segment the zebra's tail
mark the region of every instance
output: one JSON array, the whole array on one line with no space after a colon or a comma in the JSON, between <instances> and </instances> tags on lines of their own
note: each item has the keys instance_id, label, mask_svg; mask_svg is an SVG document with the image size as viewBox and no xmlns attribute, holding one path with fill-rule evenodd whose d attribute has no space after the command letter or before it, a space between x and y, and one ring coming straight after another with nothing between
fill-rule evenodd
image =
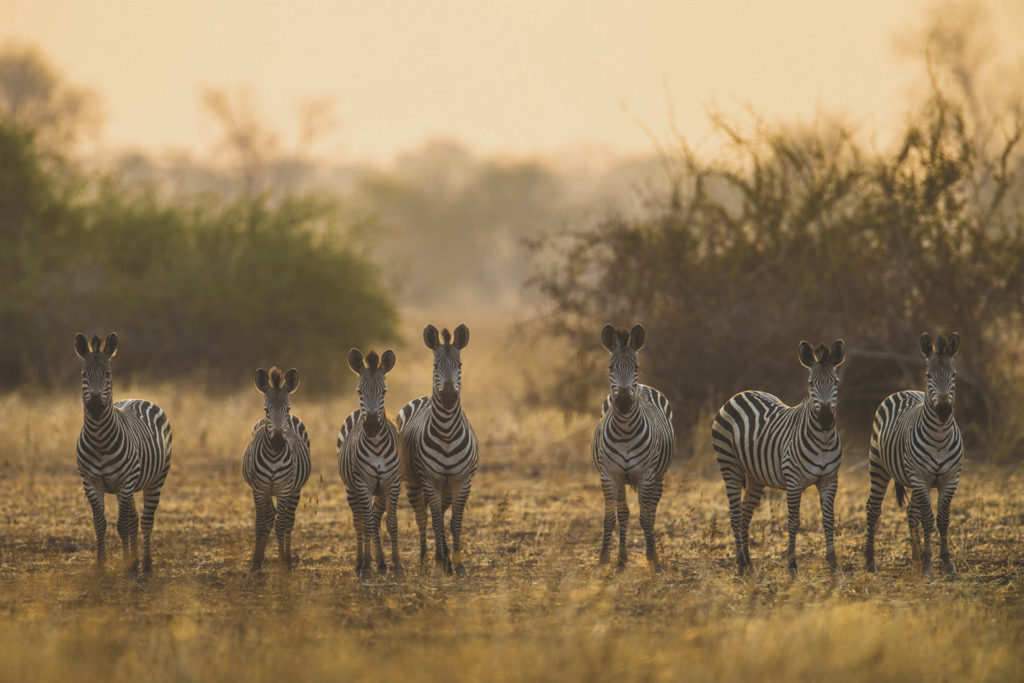
<instances>
[{"instance_id":1,"label":"zebra's tail","mask_svg":"<svg viewBox=\"0 0 1024 683\"><path fill-rule=\"evenodd\" d=\"M906 492L904 486L898 482L894 482L895 484L895 490L897 502L899 507L902 508L904 507Z\"/></svg>"}]
</instances>

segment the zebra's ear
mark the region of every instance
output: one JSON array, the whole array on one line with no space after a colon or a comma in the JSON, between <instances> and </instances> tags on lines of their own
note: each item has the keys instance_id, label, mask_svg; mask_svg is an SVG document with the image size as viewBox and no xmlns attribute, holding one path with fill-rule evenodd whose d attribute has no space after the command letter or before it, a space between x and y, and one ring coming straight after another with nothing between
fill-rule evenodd
<instances>
[{"instance_id":1,"label":"zebra's ear","mask_svg":"<svg viewBox=\"0 0 1024 683\"><path fill-rule=\"evenodd\" d=\"M362 353L356 348L352 348L348 355L348 360L350 367L354 373L359 374L365 367Z\"/></svg>"},{"instance_id":2,"label":"zebra's ear","mask_svg":"<svg viewBox=\"0 0 1024 683\"><path fill-rule=\"evenodd\" d=\"M846 352L846 346L844 341L840 339L833 342L829 355L829 359L834 367L838 367L845 362Z\"/></svg>"},{"instance_id":3,"label":"zebra's ear","mask_svg":"<svg viewBox=\"0 0 1024 683\"><path fill-rule=\"evenodd\" d=\"M615 328L610 324L606 324L602 330L602 334L601 336L603 345L607 350L612 351L615 347L615 339L616 341Z\"/></svg>"},{"instance_id":4,"label":"zebra's ear","mask_svg":"<svg viewBox=\"0 0 1024 683\"><path fill-rule=\"evenodd\" d=\"M437 328L431 324L429 324L424 328L423 335L424 342L427 348L434 350L440 346L439 334Z\"/></svg>"},{"instance_id":5,"label":"zebra's ear","mask_svg":"<svg viewBox=\"0 0 1024 683\"><path fill-rule=\"evenodd\" d=\"M295 392L299 384L299 375L297 369L293 368L286 372L284 388L289 394Z\"/></svg>"},{"instance_id":6,"label":"zebra's ear","mask_svg":"<svg viewBox=\"0 0 1024 683\"><path fill-rule=\"evenodd\" d=\"M464 324L460 324L454 331L453 341L456 348L461 350L468 344L469 334L468 327Z\"/></svg>"},{"instance_id":7,"label":"zebra's ear","mask_svg":"<svg viewBox=\"0 0 1024 683\"><path fill-rule=\"evenodd\" d=\"M103 351L111 358L116 355L118 343L118 337L116 333L111 333L106 340L104 344Z\"/></svg>"},{"instance_id":8,"label":"zebra's ear","mask_svg":"<svg viewBox=\"0 0 1024 683\"><path fill-rule=\"evenodd\" d=\"M798 357L801 364L805 367L809 368L815 363L815 355L812 346L806 341L801 341L798 347Z\"/></svg>"},{"instance_id":9,"label":"zebra's ear","mask_svg":"<svg viewBox=\"0 0 1024 683\"><path fill-rule=\"evenodd\" d=\"M90 352L89 344L87 339L82 333L76 333L75 338L74 345L76 353L80 358L84 359Z\"/></svg>"},{"instance_id":10,"label":"zebra's ear","mask_svg":"<svg viewBox=\"0 0 1024 683\"><path fill-rule=\"evenodd\" d=\"M922 353L925 357L929 357L933 351L932 339L930 333L923 333L920 338L920 348Z\"/></svg>"},{"instance_id":11,"label":"zebra's ear","mask_svg":"<svg viewBox=\"0 0 1024 683\"><path fill-rule=\"evenodd\" d=\"M947 356L951 357L955 356L959 349L960 343L960 335L956 332L952 332L949 337L945 352Z\"/></svg>"},{"instance_id":12,"label":"zebra's ear","mask_svg":"<svg viewBox=\"0 0 1024 683\"><path fill-rule=\"evenodd\" d=\"M270 388L268 372L264 368L260 368L256 371L254 379L255 385L260 392L265 394Z\"/></svg>"},{"instance_id":13,"label":"zebra's ear","mask_svg":"<svg viewBox=\"0 0 1024 683\"><path fill-rule=\"evenodd\" d=\"M638 351L644 346L646 335L645 329L641 324L637 324L631 329L629 343L630 347Z\"/></svg>"},{"instance_id":14,"label":"zebra's ear","mask_svg":"<svg viewBox=\"0 0 1024 683\"><path fill-rule=\"evenodd\" d=\"M395 366L396 358L394 351L388 348L381 356L381 368L384 373L388 372Z\"/></svg>"}]
</instances>

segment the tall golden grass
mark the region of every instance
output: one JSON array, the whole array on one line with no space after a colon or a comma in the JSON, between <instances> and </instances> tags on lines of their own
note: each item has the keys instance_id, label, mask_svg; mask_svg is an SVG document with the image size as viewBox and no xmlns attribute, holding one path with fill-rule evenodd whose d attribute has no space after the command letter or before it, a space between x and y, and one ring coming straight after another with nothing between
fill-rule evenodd
<instances>
[{"instance_id":1,"label":"tall golden grass","mask_svg":"<svg viewBox=\"0 0 1024 683\"><path fill-rule=\"evenodd\" d=\"M95 574L91 518L73 464L81 414L77 385L60 396L9 395L0 400L5 446L0 452L3 497L0 554L0 679L6 680L540 680L1012 680L1024 677L1024 471L967 463L953 507L951 531L959 579L923 578L910 560L904 516L887 497L878 542L879 575L866 575L860 552L868 483L864 444L849 441L836 504L839 574L827 572L816 495L805 495L798 548L799 576L791 579L785 567L785 506L781 495L767 495L752 524L753 575L737 579L723 486L703 443L686 444L669 474L656 525L666 574L652 578L645 566L634 497L630 532L630 566L622 574L595 568L603 500L589 460L589 438L596 418L571 419L528 407L516 367L501 357L499 337L480 327L464 354L464 406L481 438L481 460L464 526L468 580L413 572L402 582L386 576L360 581L353 576L354 532L335 462L334 439L345 414L357 407L354 375L351 394L312 402L296 392L292 409L310 428L314 472L302 495L293 541L301 563L292 573L280 567L272 544L264 572L247 575L247 560L252 548L252 501L240 472L241 453L263 405L249 378L241 378L237 394L213 399L189 383L115 387L115 397L144 396L165 407L174 428L174 458L154 530L154 575L147 581L122 577L119 552L111 552L105 576ZM389 378L388 410L429 390L430 355L412 334ZM404 498L400 510L400 542L407 567L416 566L415 523ZM111 551L120 546L111 527Z\"/></svg>"}]
</instances>

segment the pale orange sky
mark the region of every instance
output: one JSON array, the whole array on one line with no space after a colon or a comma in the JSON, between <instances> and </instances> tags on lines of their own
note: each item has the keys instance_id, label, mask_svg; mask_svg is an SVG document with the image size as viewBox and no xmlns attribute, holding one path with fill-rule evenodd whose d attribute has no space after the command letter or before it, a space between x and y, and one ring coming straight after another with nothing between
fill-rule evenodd
<instances>
[{"instance_id":1,"label":"pale orange sky","mask_svg":"<svg viewBox=\"0 0 1024 683\"><path fill-rule=\"evenodd\" d=\"M462 0L177 0L168 3L133 0L0 0L0 41L36 44L71 83L93 89L103 101L102 143L109 148L136 147L155 152L181 147L199 153L212 146L217 129L199 101L202 87L250 88L265 119L280 131L295 131L295 109L305 99L332 98L339 124L322 148L333 161L385 160L434 136L456 137L482 153L549 154L581 142L624 152L653 150L640 121L668 142L672 123L698 147L708 136L707 109L712 104L728 112L741 112L748 105L764 117L808 120L818 111L846 113L854 123L883 136L902 127L916 66L894 48L898 35L914 32L936 3L932 0L861 0L855 3L817 0L657 0L636 2L533 0L480 1ZM1024 28L1024 0L985 0L1000 38L1019 54Z\"/></svg>"}]
</instances>

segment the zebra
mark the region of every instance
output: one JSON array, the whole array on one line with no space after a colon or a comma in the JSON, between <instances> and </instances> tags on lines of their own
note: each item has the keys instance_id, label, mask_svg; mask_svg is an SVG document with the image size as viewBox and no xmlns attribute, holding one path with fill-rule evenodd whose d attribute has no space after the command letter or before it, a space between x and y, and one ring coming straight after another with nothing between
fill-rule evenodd
<instances>
[{"instance_id":1,"label":"zebra","mask_svg":"<svg viewBox=\"0 0 1024 683\"><path fill-rule=\"evenodd\" d=\"M256 387L265 397L265 416L254 425L251 439L244 451L242 463L243 478L251 488L255 511L255 545L249 571L256 571L261 568L270 531L273 526L277 537L280 557L286 568L293 569L296 558L291 554L291 534L301 490L309 478L311 468L310 443L305 426L299 418L291 414L289 396L297 390L299 382L298 371L293 368L284 373L277 367L272 367L269 372L261 367L256 371L254 379ZM277 500L276 511L273 498Z\"/></svg>"},{"instance_id":2,"label":"zebra","mask_svg":"<svg viewBox=\"0 0 1024 683\"><path fill-rule=\"evenodd\" d=\"M650 568L655 574L663 571L655 546L654 525L656 510L663 491L663 478L673 456L674 438L671 407L663 394L652 387L638 383L638 351L645 345L646 329L638 323L630 330L618 330L608 323L602 330L602 343L610 353L609 369L610 392L602 404L602 416L594 433L591 450L594 464L600 475L605 507L602 545L599 558L599 566L610 562L612 536L617 518L619 529L619 546L617 571L623 570L627 561L626 544L626 527L630 515L625 494L626 484L637 489L641 526L645 535L646 557Z\"/></svg>"},{"instance_id":3,"label":"zebra","mask_svg":"<svg viewBox=\"0 0 1024 683\"><path fill-rule=\"evenodd\" d=\"M348 503L352 512L357 541L355 574L362 579L370 575L372 561L371 540L376 553L378 574L384 574L387 570L380 538L380 524L386 507L387 512L387 529L392 545L392 572L399 577L404 576L398 546L397 508L401 485L401 468L398 453L398 430L385 412L386 374L395 366L395 353L389 349L379 356L372 350L365 358L357 348L349 351L348 361L351 368L359 377L358 388L360 407L346 418L338 434L337 445L339 473L345 485Z\"/></svg>"},{"instance_id":4,"label":"zebra","mask_svg":"<svg viewBox=\"0 0 1024 683\"><path fill-rule=\"evenodd\" d=\"M883 399L875 414L869 451L870 492L866 506L867 516L866 538L864 550L867 570L875 573L874 537L883 499L891 479L895 480L897 503L902 508L908 488L911 496L906 513L910 532L912 557L915 562L921 557L923 575L931 574L931 538L933 519L929 492L931 488L938 488L937 522L940 538L940 558L948 575L955 576L956 570L950 558L948 539L949 509L961 472L964 450L959 429L953 416L954 394L956 373L952 362L960 347L960 336L954 331L947 340L939 335L935 340L927 332L920 337L920 349L926 360L926 391L899 391ZM923 551L919 536L923 529Z\"/></svg>"},{"instance_id":5,"label":"zebra","mask_svg":"<svg viewBox=\"0 0 1024 683\"><path fill-rule=\"evenodd\" d=\"M104 494L116 494L118 503L117 530L122 543L123 557L131 575L139 570L138 543L139 518L134 499L135 492L143 491L143 509L141 521L143 540L142 571L145 576L152 572L151 537L155 514L170 465L172 446L171 428L166 413L150 401L135 399L113 402L111 362L118 349L118 335L112 332L103 343L97 335L90 340L79 332L74 339L75 352L82 360L82 396L84 419L77 445L77 470L82 479L85 495L91 507L96 538L96 555L99 572L104 570L106 525Z\"/></svg>"},{"instance_id":6,"label":"zebra","mask_svg":"<svg viewBox=\"0 0 1024 683\"><path fill-rule=\"evenodd\" d=\"M826 560L833 572L837 567L834 545L834 502L842 453L842 447L835 420L838 394L837 368L846 360L846 346L844 340L835 340L830 348L822 344L815 349L806 341L799 342L798 353L799 362L809 370L808 396L797 406L788 406L769 393L749 390L736 394L722 406L712 425L712 442L725 485L730 509L730 523L735 538L737 561L740 574L752 568L749 549L749 525L766 487L784 490L787 498L789 539L787 553L789 572L797 574L796 535L799 528L800 502L804 490L813 484L818 489L826 547Z\"/></svg>"},{"instance_id":7,"label":"zebra","mask_svg":"<svg viewBox=\"0 0 1024 683\"><path fill-rule=\"evenodd\" d=\"M446 328L441 332L442 342L436 327L429 324L423 330L424 344L434 352L432 394L414 399L403 406L397 417L402 449L403 476L406 483L408 499L415 512L419 535L421 566L425 564L427 551L426 538L427 505L430 509L435 540L435 565L449 574L467 575L461 556L461 535L463 516L478 461L478 442L472 426L461 407L461 351L468 344L469 332L467 325L461 324L451 334ZM449 548L444 527L444 512L451 507L450 523L451 543Z\"/></svg>"}]
</instances>

